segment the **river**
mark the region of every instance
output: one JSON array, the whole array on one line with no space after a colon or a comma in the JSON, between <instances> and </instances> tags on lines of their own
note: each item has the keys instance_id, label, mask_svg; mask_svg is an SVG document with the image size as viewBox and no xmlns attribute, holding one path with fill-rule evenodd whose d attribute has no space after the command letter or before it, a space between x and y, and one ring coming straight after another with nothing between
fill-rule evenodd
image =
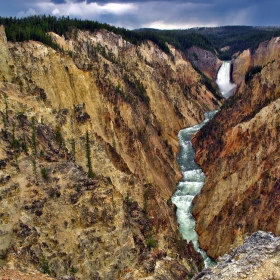
<instances>
[{"instance_id":1,"label":"river","mask_svg":"<svg viewBox=\"0 0 280 280\"><path fill-rule=\"evenodd\" d=\"M180 130L178 137L180 145L180 149L177 157L177 161L180 167L183 177L177 186L177 190L172 197L172 201L177 207L176 215L179 226L179 229L183 239L193 243L195 250L201 253L203 257L205 266L206 267L213 265L214 261L208 257L206 253L199 247L198 236L195 230L195 220L192 215L192 201L195 195L199 194L204 184L205 176L200 167L194 162L195 152L191 142L192 135L200 130L207 122L213 118L217 111L211 111L206 113L205 114L205 120L201 123L191 127ZM216 82L222 95L227 98L233 93L235 86L230 80L230 68L231 70L230 62L225 61L219 69Z\"/></svg>"}]
</instances>

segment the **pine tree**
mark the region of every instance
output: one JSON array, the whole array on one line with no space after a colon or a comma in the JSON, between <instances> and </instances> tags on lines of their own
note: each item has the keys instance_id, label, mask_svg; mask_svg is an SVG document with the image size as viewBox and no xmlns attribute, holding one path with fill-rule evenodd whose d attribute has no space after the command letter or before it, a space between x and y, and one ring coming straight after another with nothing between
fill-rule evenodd
<instances>
[{"instance_id":1,"label":"pine tree","mask_svg":"<svg viewBox=\"0 0 280 280\"><path fill-rule=\"evenodd\" d=\"M86 151L86 155L88 171L88 177L90 178L94 178L95 176L94 172L92 171L91 154L90 149L90 145L89 134L87 130L86 135L86 146L85 144Z\"/></svg>"}]
</instances>

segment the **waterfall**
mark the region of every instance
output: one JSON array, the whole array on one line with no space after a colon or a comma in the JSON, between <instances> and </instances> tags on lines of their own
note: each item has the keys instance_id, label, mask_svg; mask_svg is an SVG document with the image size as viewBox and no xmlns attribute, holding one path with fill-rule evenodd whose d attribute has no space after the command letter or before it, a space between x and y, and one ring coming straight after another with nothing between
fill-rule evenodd
<instances>
[{"instance_id":1,"label":"waterfall","mask_svg":"<svg viewBox=\"0 0 280 280\"><path fill-rule=\"evenodd\" d=\"M200 252L204 260L205 267L213 265L214 261L208 257L206 253L199 247L198 236L195 230L195 225L196 221L192 215L192 201L195 195L199 194L204 184L205 176L202 170L194 161L195 156L195 152L192 145L191 140L192 135L201 129L207 122L213 118L217 111L212 111L205 113L205 119L203 122L192 127L186 128L179 132L178 137L180 145L180 149L177 156L177 160L184 178L177 184L177 190L172 197L172 201L177 207L176 216L177 214L177 220L179 224L179 229L182 236L188 242L192 241L193 244L196 251ZM236 85L230 82L230 78L231 62L225 61L219 69L216 82L223 96L227 98L232 94Z\"/></svg>"},{"instance_id":2,"label":"waterfall","mask_svg":"<svg viewBox=\"0 0 280 280\"><path fill-rule=\"evenodd\" d=\"M228 61L224 61L219 70L217 76L217 82L221 84L230 83L230 71L231 63Z\"/></svg>"},{"instance_id":3,"label":"waterfall","mask_svg":"<svg viewBox=\"0 0 280 280\"><path fill-rule=\"evenodd\" d=\"M223 62L218 72L216 82L218 86L220 91L225 98L229 98L230 94L231 96L236 86L235 84L231 82L231 61L223 61Z\"/></svg>"}]
</instances>

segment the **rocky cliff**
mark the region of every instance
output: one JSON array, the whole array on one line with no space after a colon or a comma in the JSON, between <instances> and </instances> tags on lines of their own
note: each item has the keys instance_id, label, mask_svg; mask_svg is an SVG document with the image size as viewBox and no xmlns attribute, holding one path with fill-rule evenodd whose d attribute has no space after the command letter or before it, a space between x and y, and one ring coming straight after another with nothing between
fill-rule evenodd
<instances>
[{"instance_id":1,"label":"rocky cliff","mask_svg":"<svg viewBox=\"0 0 280 280\"><path fill-rule=\"evenodd\" d=\"M250 50L246 50L241 53L233 62L233 66L232 77L234 82L239 85L243 81L246 74L249 68L256 66L263 66L269 63L279 56L279 36L269 41L262 42L257 50L252 54Z\"/></svg>"},{"instance_id":2,"label":"rocky cliff","mask_svg":"<svg viewBox=\"0 0 280 280\"><path fill-rule=\"evenodd\" d=\"M238 247L234 251L219 258L216 267L205 269L194 278L196 280L200 279L204 280L208 279L215 280L246 279L254 279L258 280L267 279L280 279L280 273L279 263L280 257L280 237L276 237L272 234L259 231L246 238L243 245Z\"/></svg>"},{"instance_id":3,"label":"rocky cliff","mask_svg":"<svg viewBox=\"0 0 280 280\"><path fill-rule=\"evenodd\" d=\"M194 137L193 142L197 153L196 158L206 175L206 181L201 193L194 200L193 214L197 220L196 230L200 236L199 240L202 248L213 258L217 258L243 242L246 236L258 230L270 231L277 235L280 235L279 207L280 203L280 179L279 175L280 157L279 151L280 135L279 113L280 105L280 82L279 78L280 64L280 39L276 38L268 42L263 43L252 57L248 51L237 58L235 64L235 74L238 72L243 73L243 79L239 84L235 93L223 106L221 110L212 121L208 124ZM242 62L247 55L251 63L246 64Z\"/></svg>"},{"instance_id":4,"label":"rocky cliff","mask_svg":"<svg viewBox=\"0 0 280 280\"><path fill-rule=\"evenodd\" d=\"M219 69L222 64L222 62L216 55L211 52L207 50L205 50L195 46L190 47L187 52L188 54L188 59L198 68L213 81L215 81L217 76L217 73Z\"/></svg>"},{"instance_id":5,"label":"rocky cliff","mask_svg":"<svg viewBox=\"0 0 280 280\"><path fill-rule=\"evenodd\" d=\"M133 279L169 273L168 279L182 279L196 272L201 265L201 258L193 251L193 247L181 241L178 232L174 208L171 203L170 198L181 175L175 158L178 148L177 133L180 128L202 121L204 111L215 109L220 102L203 84L201 77L176 49L171 47L172 57L161 51L157 46L150 42L137 46L128 43L119 36L104 30L93 33L77 30L66 37L50 34L60 47L57 51L35 41L16 43L7 42L3 26L0 30L0 90L1 94L0 105L1 114L0 163L1 182L0 193L1 225L1 258L8 267L22 269L36 269L57 276L74 274L81 279Z\"/></svg>"}]
</instances>

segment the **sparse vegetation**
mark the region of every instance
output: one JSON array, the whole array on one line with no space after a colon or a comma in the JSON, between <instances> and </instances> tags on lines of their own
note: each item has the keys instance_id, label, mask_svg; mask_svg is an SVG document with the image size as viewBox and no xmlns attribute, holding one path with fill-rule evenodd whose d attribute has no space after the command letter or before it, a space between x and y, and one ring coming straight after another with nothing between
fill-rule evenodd
<instances>
[{"instance_id":1,"label":"sparse vegetation","mask_svg":"<svg viewBox=\"0 0 280 280\"><path fill-rule=\"evenodd\" d=\"M42 255L40 261L40 271L45 274L49 274L50 275L51 273L49 263L47 259L44 255Z\"/></svg>"},{"instance_id":2,"label":"sparse vegetation","mask_svg":"<svg viewBox=\"0 0 280 280\"><path fill-rule=\"evenodd\" d=\"M157 247L157 242L154 237L154 231L152 226L150 226L148 235L146 237L146 244L149 248L153 248Z\"/></svg>"},{"instance_id":3,"label":"sparse vegetation","mask_svg":"<svg viewBox=\"0 0 280 280\"><path fill-rule=\"evenodd\" d=\"M90 143L89 134L87 130L86 135L86 144L85 142L86 156L88 172L87 173L89 178L94 178L95 176L95 175L92 169L91 154Z\"/></svg>"},{"instance_id":4,"label":"sparse vegetation","mask_svg":"<svg viewBox=\"0 0 280 280\"><path fill-rule=\"evenodd\" d=\"M2 96L4 100L5 104L5 110L3 114L2 115L4 126L4 128L6 128L8 119L8 105L7 98L5 93L2 93Z\"/></svg>"},{"instance_id":5,"label":"sparse vegetation","mask_svg":"<svg viewBox=\"0 0 280 280\"><path fill-rule=\"evenodd\" d=\"M254 66L248 70L245 76L245 82L248 83L251 81L255 74L256 75L258 73L260 73L263 68L262 66Z\"/></svg>"},{"instance_id":6,"label":"sparse vegetation","mask_svg":"<svg viewBox=\"0 0 280 280\"><path fill-rule=\"evenodd\" d=\"M33 173L34 175L35 181L37 184L38 180L37 171L36 159L34 158L32 158Z\"/></svg>"},{"instance_id":7,"label":"sparse vegetation","mask_svg":"<svg viewBox=\"0 0 280 280\"><path fill-rule=\"evenodd\" d=\"M131 78L126 73L123 77L123 79L127 86L130 91L138 97L141 98L139 99L148 105L149 105L150 99L148 95L145 87L140 80L135 77Z\"/></svg>"},{"instance_id":8,"label":"sparse vegetation","mask_svg":"<svg viewBox=\"0 0 280 280\"><path fill-rule=\"evenodd\" d=\"M124 201L128 208L131 206L132 202L132 201L128 193L127 194L124 199Z\"/></svg>"},{"instance_id":9,"label":"sparse vegetation","mask_svg":"<svg viewBox=\"0 0 280 280\"><path fill-rule=\"evenodd\" d=\"M37 155L37 150L36 135L35 119L35 117L32 117L31 122L32 120L32 133L31 138L32 152L34 157L38 156Z\"/></svg>"},{"instance_id":10,"label":"sparse vegetation","mask_svg":"<svg viewBox=\"0 0 280 280\"><path fill-rule=\"evenodd\" d=\"M128 92L125 92L122 87L118 84L115 88L116 93L120 94L121 97L126 101L131 104L136 104L135 100L136 102L136 100L132 94Z\"/></svg>"},{"instance_id":11,"label":"sparse vegetation","mask_svg":"<svg viewBox=\"0 0 280 280\"><path fill-rule=\"evenodd\" d=\"M144 191L144 201L143 210L146 216L148 213L148 200L149 192L149 188L146 188Z\"/></svg>"},{"instance_id":12,"label":"sparse vegetation","mask_svg":"<svg viewBox=\"0 0 280 280\"><path fill-rule=\"evenodd\" d=\"M78 271L73 265L71 266L69 271L70 275L75 275Z\"/></svg>"},{"instance_id":13,"label":"sparse vegetation","mask_svg":"<svg viewBox=\"0 0 280 280\"><path fill-rule=\"evenodd\" d=\"M71 139L70 140L71 150L71 154L73 158L74 162L76 158L75 159L76 150L75 139L73 138Z\"/></svg>"},{"instance_id":14,"label":"sparse vegetation","mask_svg":"<svg viewBox=\"0 0 280 280\"><path fill-rule=\"evenodd\" d=\"M43 178L43 179L47 179L49 176L49 172L45 169L47 168L42 168L41 170L41 174Z\"/></svg>"},{"instance_id":15,"label":"sparse vegetation","mask_svg":"<svg viewBox=\"0 0 280 280\"><path fill-rule=\"evenodd\" d=\"M212 83L214 82L204 74L198 67L193 64L193 68L201 75L201 83L205 85L205 86L218 100L222 100L223 98L221 94L219 92L216 84Z\"/></svg>"},{"instance_id":16,"label":"sparse vegetation","mask_svg":"<svg viewBox=\"0 0 280 280\"><path fill-rule=\"evenodd\" d=\"M59 191L53 190L49 193L50 198L54 198L55 197L59 198L61 194L60 193Z\"/></svg>"},{"instance_id":17,"label":"sparse vegetation","mask_svg":"<svg viewBox=\"0 0 280 280\"><path fill-rule=\"evenodd\" d=\"M64 144L64 140L61 132L59 128L56 128L55 133L55 139L59 146L59 152L61 148Z\"/></svg>"},{"instance_id":18,"label":"sparse vegetation","mask_svg":"<svg viewBox=\"0 0 280 280\"><path fill-rule=\"evenodd\" d=\"M32 153L32 160L33 172L36 184L38 183L37 168L36 162L37 150L36 135L35 118L36 117L32 117L32 133L31 137Z\"/></svg>"}]
</instances>

